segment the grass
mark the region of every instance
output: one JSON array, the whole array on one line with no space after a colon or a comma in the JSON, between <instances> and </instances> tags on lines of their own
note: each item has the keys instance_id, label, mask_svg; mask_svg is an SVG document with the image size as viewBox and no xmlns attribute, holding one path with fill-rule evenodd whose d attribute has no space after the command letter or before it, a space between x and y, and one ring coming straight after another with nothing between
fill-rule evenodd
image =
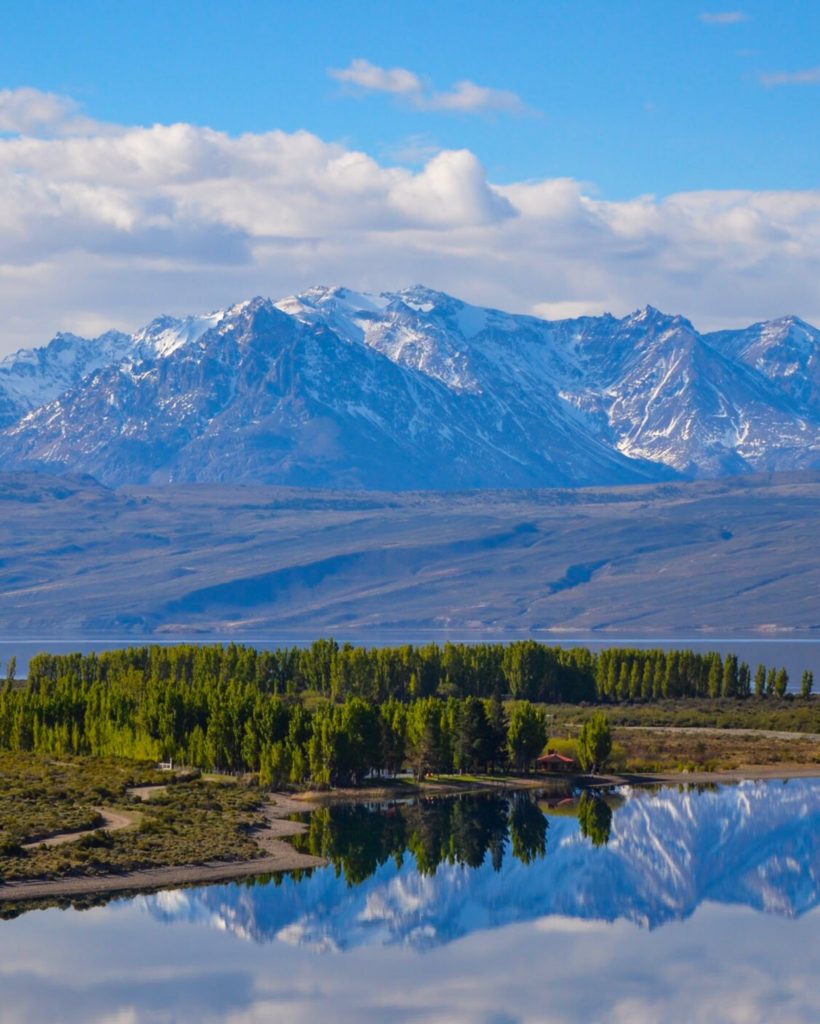
<instances>
[{"instance_id":1,"label":"grass","mask_svg":"<svg viewBox=\"0 0 820 1024\"><path fill-rule=\"evenodd\" d=\"M627 726L714 727L728 730L742 728L789 732L820 733L820 697L816 696L808 700L797 698L701 699L667 700L648 703L629 702L591 706L566 704L542 705L549 716L550 736L570 736L578 732L575 728L598 712L604 711L613 726Z\"/></svg>"},{"instance_id":2,"label":"grass","mask_svg":"<svg viewBox=\"0 0 820 1024\"><path fill-rule=\"evenodd\" d=\"M140 762L92 758L53 759L42 755L4 753L0 755L0 881L117 873L153 867L252 859L262 852L253 837L253 830L265 822L259 811L263 799L257 788L242 781L212 782L198 779L174 784L144 803L128 796L128 786L170 781L168 775ZM96 831L66 844L23 851L21 844L58 832L94 827L100 819L95 807L102 806L140 812L134 826L117 832Z\"/></svg>"},{"instance_id":3,"label":"grass","mask_svg":"<svg viewBox=\"0 0 820 1024\"><path fill-rule=\"evenodd\" d=\"M0 752L0 846L35 841L57 832L79 830L92 827L101 819L96 808L102 805L112 806L125 798L127 786L168 781L167 777L149 765L113 758L90 758L55 757L22 753Z\"/></svg>"},{"instance_id":4,"label":"grass","mask_svg":"<svg viewBox=\"0 0 820 1024\"><path fill-rule=\"evenodd\" d=\"M820 743L798 735L788 738L779 738L742 734L729 730L725 732L708 734L690 733L668 729L661 731L642 729L627 729L614 727L612 769L633 772L676 771L713 771L733 769L751 765L801 764L808 765L820 764Z\"/></svg>"}]
</instances>

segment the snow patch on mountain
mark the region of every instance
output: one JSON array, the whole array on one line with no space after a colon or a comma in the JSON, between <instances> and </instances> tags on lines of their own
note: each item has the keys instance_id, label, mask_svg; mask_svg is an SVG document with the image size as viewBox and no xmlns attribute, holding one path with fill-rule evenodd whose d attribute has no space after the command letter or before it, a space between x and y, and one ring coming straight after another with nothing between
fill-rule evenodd
<instances>
[{"instance_id":1,"label":"snow patch on mountain","mask_svg":"<svg viewBox=\"0 0 820 1024\"><path fill-rule=\"evenodd\" d=\"M16 354L0 362L0 453L9 467L91 472L107 483L184 480L260 480L283 483L384 488L530 486L627 483L680 475L695 477L816 467L820 462L820 331L793 317L702 336L687 319L646 306L621 319L608 315L553 321L477 307L420 285L372 296L339 286L314 288L275 302L259 297L202 316L160 317L132 335L111 332L91 340L60 334L44 348Z\"/></svg>"}]
</instances>

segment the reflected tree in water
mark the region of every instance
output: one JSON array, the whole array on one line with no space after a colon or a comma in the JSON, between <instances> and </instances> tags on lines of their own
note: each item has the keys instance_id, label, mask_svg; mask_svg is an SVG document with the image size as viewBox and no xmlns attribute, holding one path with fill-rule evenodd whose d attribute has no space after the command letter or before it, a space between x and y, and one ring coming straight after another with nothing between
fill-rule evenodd
<instances>
[{"instance_id":1,"label":"reflected tree in water","mask_svg":"<svg viewBox=\"0 0 820 1024\"><path fill-rule=\"evenodd\" d=\"M523 863L528 864L546 855L548 820L528 794L517 794L512 801L509 818L512 854Z\"/></svg>"},{"instance_id":2,"label":"reflected tree in water","mask_svg":"<svg viewBox=\"0 0 820 1024\"><path fill-rule=\"evenodd\" d=\"M349 884L355 885L367 878L392 857L400 867L405 851L412 852L419 873L431 875L444 863L476 868L483 864L488 854L494 870L501 870L509 839L513 856L525 863L530 863L546 853L547 820L529 794L518 794L510 798L492 795L421 799L412 804L369 807L364 805L320 807L311 814L306 832L294 838L294 845L301 851L326 858L333 864L338 874L343 872Z\"/></svg>"},{"instance_id":3,"label":"reflected tree in water","mask_svg":"<svg viewBox=\"0 0 820 1024\"><path fill-rule=\"evenodd\" d=\"M578 818L582 834L591 841L594 846L599 847L607 844L610 838L612 819L612 811L604 799L598 796L585 792L581 796L578 806Z\"/></svg>"},{"instance_id":4,"label":"reflected tree in water","mask_svg":"<svg viewBox=\"0 0 820 1024\"><path fill-rule=\"evenodd\" d=\"M350 886L358 884L374 874L377 868L392 858L400 868L407 845L407 824L404 816L393 806L378 811L359 804L333 807L319 807L311 815L307 832L293 838L294 845L301 851L326 858L333 864L338 876L343 872Z\"/></svg>"}]
</instances>

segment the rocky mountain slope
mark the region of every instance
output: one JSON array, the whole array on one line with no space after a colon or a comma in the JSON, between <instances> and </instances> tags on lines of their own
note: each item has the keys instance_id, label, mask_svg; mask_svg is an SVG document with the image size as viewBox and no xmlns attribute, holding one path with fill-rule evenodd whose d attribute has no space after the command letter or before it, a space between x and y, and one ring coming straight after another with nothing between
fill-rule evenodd
<instances>
[{"instance_id":1,"label":"rocky mountain slope","mask_svg":"<svg viewBox=\"0 0 820 1024\"><path fill-rule=\"evenodd\" d=\"M683 317L665 315L650 307L619 320L609 315L553 322L474 307L419 285L399 292L365 296L342 288L316 288L276 303L258 298L203 317L159 318L132 336L112 332L92 341L61 334L43 349L17 353L0 363L0 462L6 468L90 473L102 483L243 482L401 490L613 484L747 472L811 468L820 464L820 407L818 403L818 331L794 318L703 336Z\"/></svg>"},{"instance_id":2,"label":"rocky mountain slope","mask_svg":"<svg viewBox=\"0 0 820 1024\"><path fill-rule=\"evenodd\" d=\"M330 633L342 639L391 637L401 644L425 636L450 637L576 636L591 630L622 637L704 636L706 641L733 635L817 636L820 629L820 563L816 541L820 473L632 486L623 488L462 493L333 492L272 487L192 485L107 489L93 481L32 474L0 474L0 619L5 637L191 636L196 633L309 640ZM796 680L805 667L820 673L809 646L789 670Z\"/></svg>"}]
</instances>

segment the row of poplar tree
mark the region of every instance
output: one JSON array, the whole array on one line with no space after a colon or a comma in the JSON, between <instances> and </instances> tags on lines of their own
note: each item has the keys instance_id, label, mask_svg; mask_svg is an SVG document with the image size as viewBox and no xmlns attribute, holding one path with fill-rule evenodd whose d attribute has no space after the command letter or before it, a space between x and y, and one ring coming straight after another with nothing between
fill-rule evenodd
<instances>
[{"instance_id":1,"label":"row of poplar tree","mask_svg":"<svg viewBox=\"0 0 820 1024\"><path fill-rule=\"evenodd\" d=\"M711 676L719 674L722 692L733 693L735 676L745 678L748 673L729 656L714 674L712 656L673 657L662 652L630 651L564 651L524 642L520 644L377 649L345 648L325 640L308 648L266 652L238 646L143 647L94 655L39 655L32 660L24 687L8 681L0 693L0 749L173 759L197 766L235 771L259 771L263 783L334 785L360 782L366 775L409 767L416 773L524 768L546 745L546 715L526 699L504 705L502 692L543 700L543 694L561 691L561 665L575 681L587 671L597 697L597 679L632 677L634 665L655 665L664 659L668 676L679 686L684 672L705 671L707 689ZM358 684L340 688L333 684L351 659L369 667ZM430 688L431 665L437 666L436 695L424 695L414 685L421 677ZM579 750L587 768L601 760L594 751L588 755ZM538 658L548 678L535 675L534 658ZM308 690L327 699L304 700L300 692ZM462 667L462 675L449 675L455 663ZM491 667L500 650L497 672Z\"/></svg>"},{"instance_id":2,"label":"row of poplar tree","mask_svg":"<svg viewBox=\"0 0 820 1024\"><path fill-rule=\"evenodd\" d=\"M303 648L287 647L266 651L238 645L211 645L145 646L98 654L37 655L30 661L28 687L39 688L63 680L85 687L100 682L150 686L165 682L208 685L225 682L254 684L261 692L283 695L313 692L337 701L353 695L378 703L393 697L403 701L426 697L506 696L537 702L592 702L717 697L745 697L752 694L784 696L789 682L786 671L759 665L755 673L735 656L680 650L609 648L596 653L584 647L562 648L528 640L504 644L455 644L366 648L324 639ZM811 672L804 673L802 684L804 696L811 692Z\"/></svg>"}]
</instances>

